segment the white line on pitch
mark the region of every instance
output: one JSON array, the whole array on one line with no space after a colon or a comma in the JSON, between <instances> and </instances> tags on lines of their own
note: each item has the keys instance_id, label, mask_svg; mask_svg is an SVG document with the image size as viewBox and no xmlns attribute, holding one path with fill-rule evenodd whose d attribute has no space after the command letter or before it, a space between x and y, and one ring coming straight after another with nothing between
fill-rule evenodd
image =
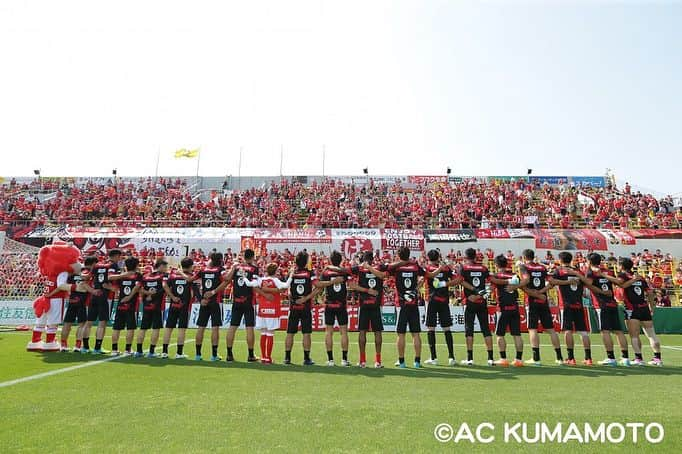
<instances>
[{"instance_id":1,"label":"white line on pitch","mask_svg":"<svg viewBox=\"0 0 682 454\"><path fill-rule=\"evenodd\" d=\"M53 370L29 376L2 382L0 382L0 388L7 387L26 382L40 379L76 370L87 367L93 366L107 362L114 361L125 357L127 356L121 355L88 362L60 369ZM194 338L186 341L185 344L194 342ZM168 347L177 346L177 344L172 344Z\"/></svg>"}]
</instances>

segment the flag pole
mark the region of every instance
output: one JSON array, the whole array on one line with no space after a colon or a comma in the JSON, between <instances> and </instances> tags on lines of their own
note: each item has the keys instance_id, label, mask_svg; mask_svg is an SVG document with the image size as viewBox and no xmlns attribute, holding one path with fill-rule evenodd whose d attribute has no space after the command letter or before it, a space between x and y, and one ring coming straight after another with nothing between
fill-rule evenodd
<instances>
[{"instance_id":1,"label":"flag pole","mask_svg":"<svg viewBox=\"0 0 682 454\"><path fill-rule=\"evenodd\" d=\"M241 188L241 176L242 156L242 152L243 148L241 145L239 151L238 170L238 190L242 189Z\"/></svg>"},{"instance_id":2,"label":"flag pole","mask_svg":"<svg viewBox=\"0 0 682 454\"><path fill-rule=\"evenodd\" d=\"M200 145L199 149L199 153L197 155L196 175L196 180L198 184L199 181L199 169L201 154L202 148Z\"/></svg>"},{"instance_id":3,"label":"flag pole","mask_svg":"<svg viewBox=\"0 0 682 454\"><path fill-rule=\"evenodd\" d=\"M324 178L325 174L325 159L326 151L326 147L323 143L322 150L322 175Z\"/></svg>"},{"instance_id":4,"label":"flag pole","mask_svg":"<svg viewBox=\"0 0 682 454\"><path fill-rule=\"evenodd\" d=\"M160 156L160 145L158 145L157 148L157 156L155 173L155 177L158 181L159 168Z\"/></svg>"}]
</instances>

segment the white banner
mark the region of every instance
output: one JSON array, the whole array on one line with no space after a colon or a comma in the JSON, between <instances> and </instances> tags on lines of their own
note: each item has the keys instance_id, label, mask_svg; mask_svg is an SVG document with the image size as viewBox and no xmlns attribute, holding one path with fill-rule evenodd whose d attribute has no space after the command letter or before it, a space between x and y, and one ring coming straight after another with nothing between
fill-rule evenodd
<instances>
[{"instance_id":1,"label":"white banner","mask_svg":"<svg viewBox=\"0 0 682 454\"><path fill-rule=\"evenodd\" d=\"M35 314L33 308L33 302L24 300L14 301L0 300L0 325L8 325L12 326L19 325L31 325L35 320Z\"/></svg>"}]
</instances>

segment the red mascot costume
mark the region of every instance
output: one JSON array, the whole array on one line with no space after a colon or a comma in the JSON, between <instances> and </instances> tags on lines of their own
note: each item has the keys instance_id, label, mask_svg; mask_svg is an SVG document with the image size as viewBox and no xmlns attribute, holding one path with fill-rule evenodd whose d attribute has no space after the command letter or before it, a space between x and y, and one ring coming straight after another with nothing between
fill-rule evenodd
<instances>
[{"instance_id":1,"label":"red mascot costume","mask_svg":"<svg viewBox=\"0 0 682 454\"><path fill-rule=\"evenodd\" d=\"M79 262L80 251L75 247L62 242L55 242L54 244L42 247L38 257L38 267L42 276L46 278L44 295L35 300L33 304L36 320L33 330L32 339L27 346L27 351L59 351L60 347L56 339L57 327L61 321L64 299L68 297L68 292L59 290L59 287L67 283L70 274L79 272L81 267ZM41 341L43 332L47 333L45 342Z\"/></svg>"}]
</instances>

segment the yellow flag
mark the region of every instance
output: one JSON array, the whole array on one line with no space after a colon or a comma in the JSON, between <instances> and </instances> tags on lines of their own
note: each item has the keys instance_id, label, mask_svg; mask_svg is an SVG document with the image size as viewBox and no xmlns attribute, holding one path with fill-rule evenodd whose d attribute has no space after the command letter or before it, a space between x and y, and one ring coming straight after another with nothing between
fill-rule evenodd
<instances>
[{"instance_id":1,"label":"yellow flag","mask_svg":"<svg viewBox=\"0 0 682 454\"><path fill-rule=\"evenodd\" d=\"M193 149L188 149L182 148L175 151L174 156L176 159L185 158L195 158L199 156L200 149L199 148Z\"/></svg>"}]
</instances>

